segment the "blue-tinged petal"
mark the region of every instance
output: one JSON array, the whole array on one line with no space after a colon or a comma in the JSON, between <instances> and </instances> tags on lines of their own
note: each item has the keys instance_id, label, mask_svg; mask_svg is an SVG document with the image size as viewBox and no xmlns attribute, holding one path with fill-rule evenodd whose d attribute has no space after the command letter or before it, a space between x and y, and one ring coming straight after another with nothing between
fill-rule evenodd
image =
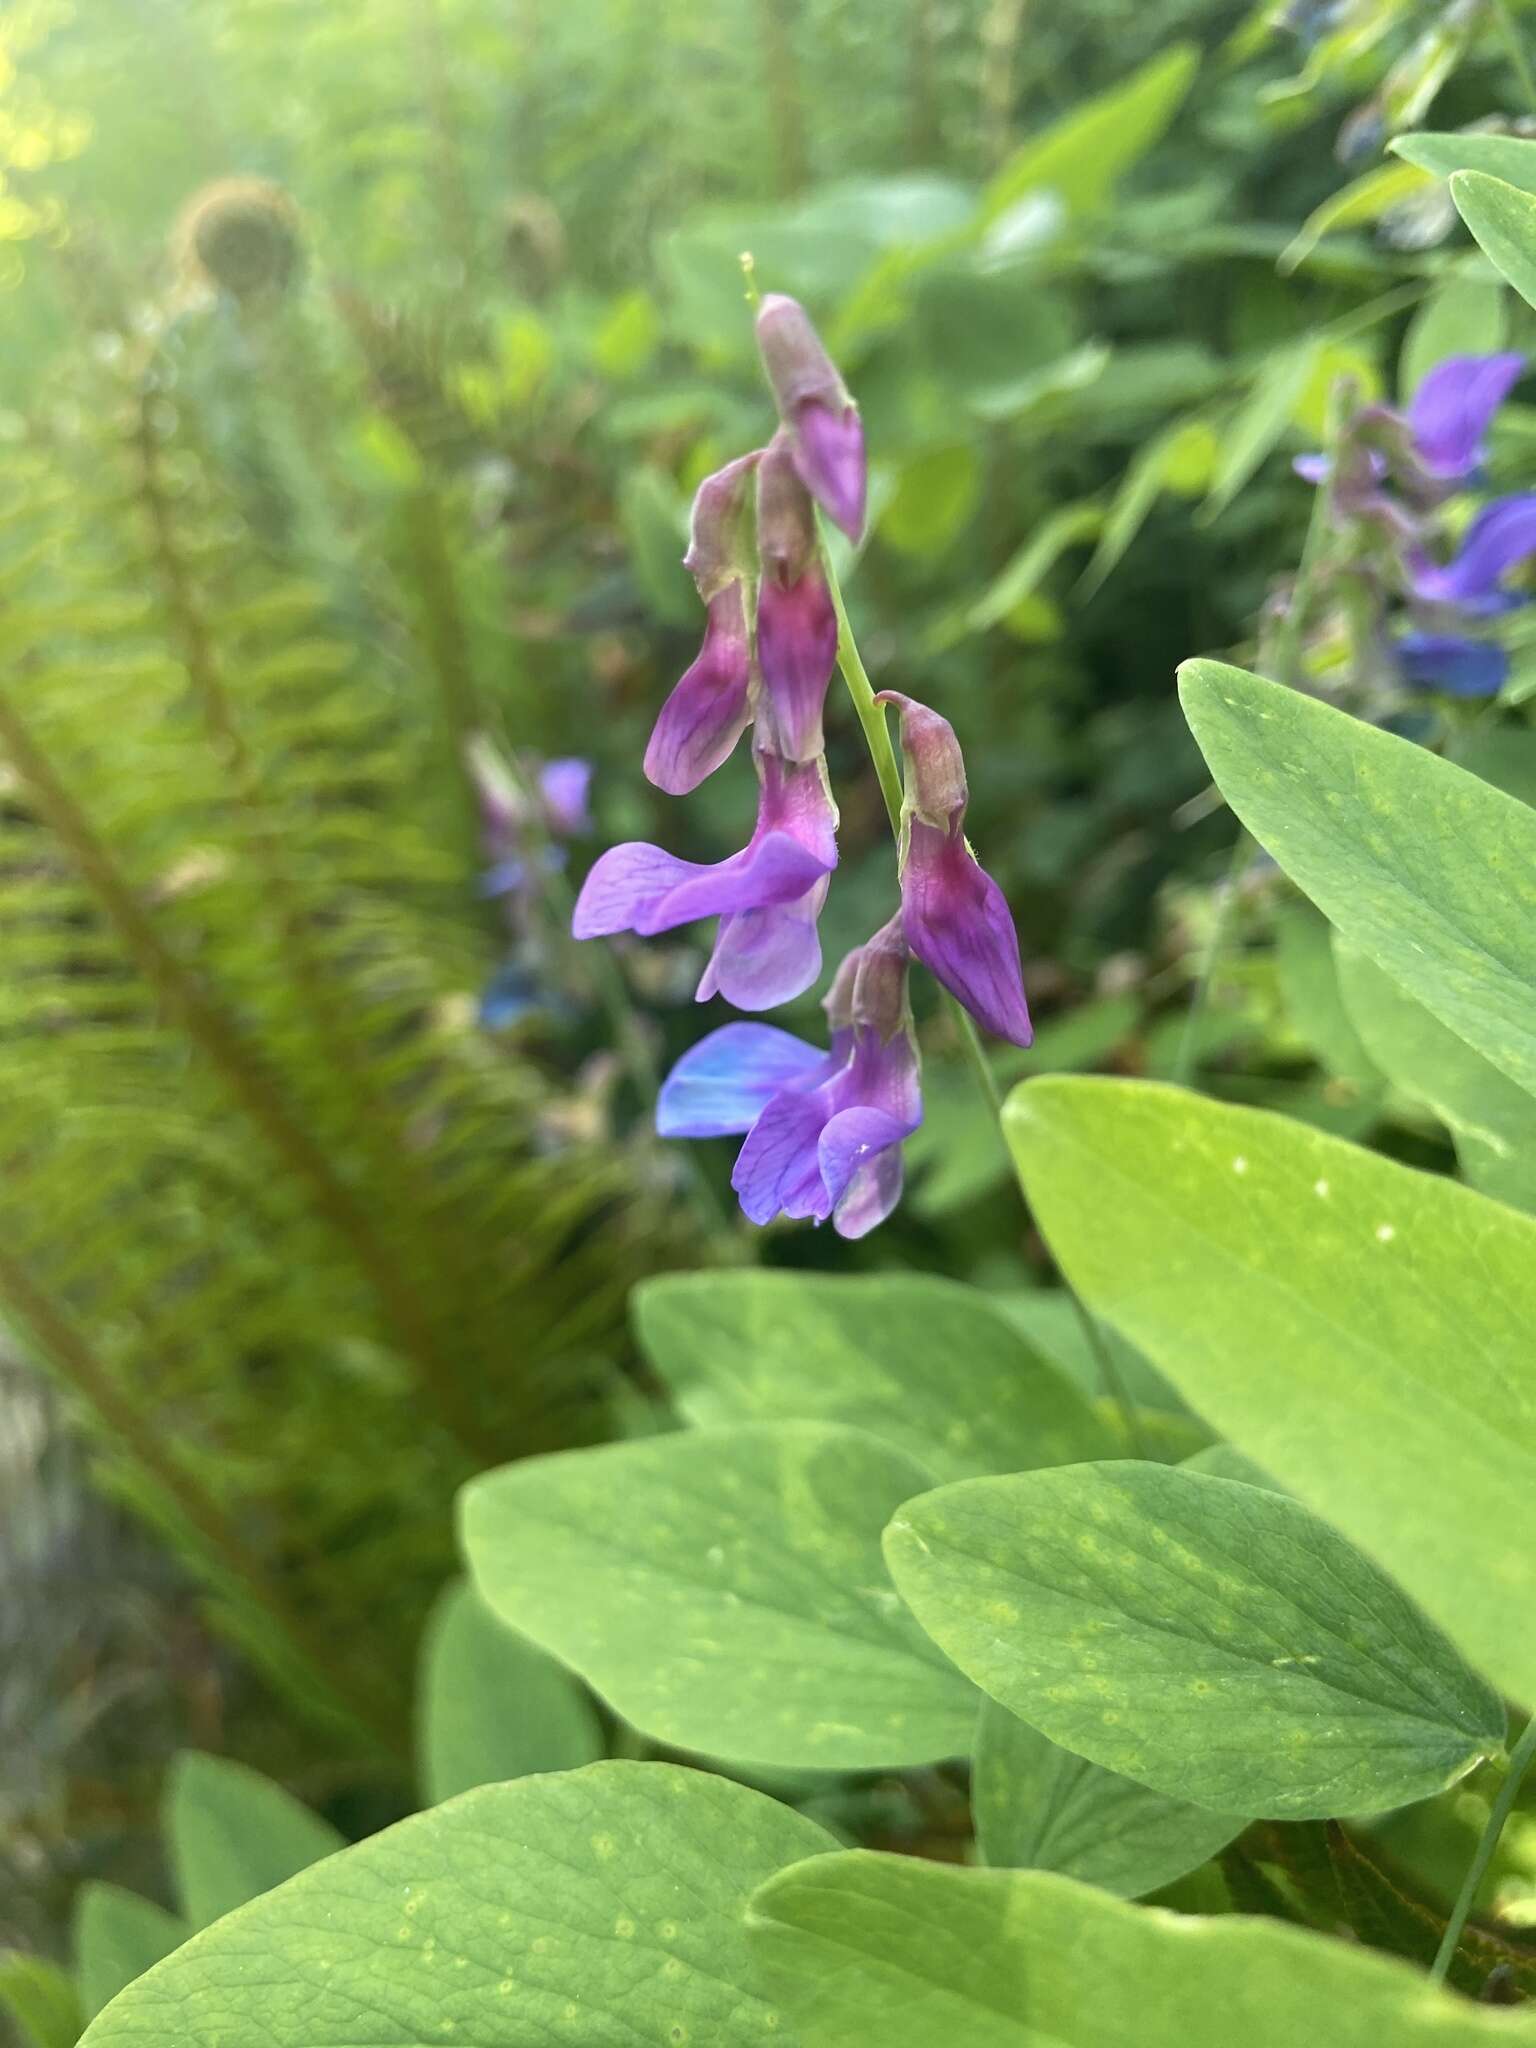
<instances>
[{"instance_id":1,"label":"blue-tinged petal","mask_svg":"<svg viewBox=\"0 0 1536 2048\"><path fill-rule=\"evenodd\" d=\"M1516 352L1479 356L1457 356L1440 363L1422 379L1408 408L1408 423L1418 456L1426 469L1440 479L1453 479L1470 475L1479 467L1484 453L1483 441L1494 415L1523 372L1526 359Z\"/></svg>"},{"instance_id":2,"label":"blue-tinged petal","mask_svg":"<svg viewBox=\"0 0 1536 2048\"><path fill-rule=\"evenodd\" d=\"M1415 594L1428 601L1486 608L1499 596L1500 578L1536 552L1536 494L1519 494L1495 500L1477 513L1451 563L1439 566L1419 552L1409 559L1409 579Z\"/></svg>"},{"instance_id":3,"label":"blue-tinged petal","mask_svg":"<svg viewBox=\"0 0 1536 2048\"><path fill-rule=\"evenodd\" d=\"M678 1061L661 1088L657 1108L657 1131L665 1138L701 1138L746 1133L777 1093L815 1085L828 1071L827 1055L779 1028L753 1023L731 1023L709 1034Z\"/></svg>"},{"instance_id":4,"label":"blue-tinged petal","mask_svg":"<svg viewBox=\"0 0 1536 2048\"><path fill-rule=\"evenodd\" d=\"M593 769L590 762L580 757L562 757L546 763L539 773L539 786L550 830L562 836L575 836L591 830L588 799Z\"/></svg>"},{"instance_id":5,"label":"blue-tinged petal","mask_svg":"<svg viewBox=\"0 0 1536 2048\"><path fill-rule=\"evenodd\" d=\"M851 1240L863 1237L885 1220L897 1206L903 1189L904 1169L900 1145L883 1149L863 1165L854 1176L834 1212L833 1223L838 1235Z\"/></svg>"},{"instance_id":6,"label":"blue-tinged petal","mask_svg":"<svg viewBox=\"0 0 1536 2048\"><path fill-rule=\"evenodd\" d=\"M787 904L775 904L722 917L713 951L697 990L697 1000L706 1001L718 993L739 1010L754 1011L769 1010L790 1001L813 985L820 972L822 957L817 922L828 890L825 876L804 895Z\"/></svg>"},{"instance_id":7,"label":"blue-tinged petal","mask_svg":"<svg viewBox=\"0 0 1536 2048\"><path fill-rule=\"evenodd\" d=\"M1023 984L1018 941L1008 904L996 882L981 869L962 837L938 830L915 817L910 821L908 858L902 875L902 928L909 949L986 1029L1023 1047L1031 1044L1032 1032Z\"/></svg>"},{"instance_id":8,"label":"blue-tinged petal","mask_svg":"<svg viewBox=\"0 0 1536 2048\"><path fill-rule=\"evenodd\" d=\"M1495 644L1452 634L1414 633L1402 636L1396 645L1398 664L1405 680L1412 686L1437 689L1458 697L1473 699L1497 696L1509 674L1509 656Z\"/></svg>"}]
</instances>

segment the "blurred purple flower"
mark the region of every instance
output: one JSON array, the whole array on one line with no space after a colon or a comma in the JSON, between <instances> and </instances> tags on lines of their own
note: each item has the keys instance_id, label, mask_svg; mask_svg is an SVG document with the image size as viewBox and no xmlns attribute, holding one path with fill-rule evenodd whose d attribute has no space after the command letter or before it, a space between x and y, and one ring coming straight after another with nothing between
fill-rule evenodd
<instances>
[{"instance_id":1,"label":"blurred purple flower","mask_svg":"<svg viewBox=\"0 0 1536 2048\"><path fill-rule=\"evenodd\" d=\"M763 453L758 474L757 512L758 548L762 573L757 606L757 662L762 685L757 709L759 744L789 760L809 761L823 752L823 710L836 659L838 626L827 580L822 570L811 502L797 473L788 439L781 431Z\"/></svg>"},{"instance_id":2,"label":"blurred purple flower","mask_svg":"<svg viewBox=\"0 0 1536 2048\"><path fill-rule=\"evenodd\" d=\"M547 828L558 837L575 837L590 831L592 822L587 804L592 776L592 763L580 757L563 757L545 763L537 776Z\"/></svg>"},{"instance_id":3,"label":"blurred purple flower","mask_svg":"<svg viewBox=\"0 0 1536 2048\"><path fill-rule=\"evenodd\" d=\"M898 708L906 767L901 856L902 922L908 948L986 1029L1023 1047L1032 1037L1015 926L1003 892L978 863L963 833L968 794L963 757L949 722L911 698L889 690L875 700Z\"/></svg>"},{"instance_id":4,"label":"blurred purple flower","mask_svg":"<svg viewBox=\"0 0 1536 2048\"><path fill-rule=\"evenodd\" d=\"M728 757L751 719L750 694L752 662L748 615L750 588L756 566L752 543L753 482L760 455L756 450L707 477L696 492L691 518L690 543L684 561L708 610L701 653L674 688L658 716L644 759L644 772L655 785L671 794L688 794Z\"/></svg>"},{"instance_id":5,"label":"blurred purple flower","mask_svg":"<svg viewBox=\"0 0 1536 2048\"><path fill-rule=\"evenodd\" d=\"M1436 564L1420 549L1410 551L1407 562L1410 585L1415 595L1426 602L1452 604L1478 614L1509 609L1515 599L1499 587L1504 574L1536 553L1536 493L1497 499L1480 510L1471 523L1454 558L1445 565Z\"/></svg>"},{"instance_id":6,"label":"blurred purple flower","mask_svg":"<svg viewBox=\"0 0 1536 2048\"><path fill-rule=\"evenodd\" d=\"M757 335L762 359L781 419L790 436L794 465L803 484L850 540L857 542L863 533L867 479L863 431L859 413L804 309L793 299L778 293L764 296L757 318Z\"/></svg>"},{"instance_id":7,"label":"blurred purple flower","mask_svg":"<svg viewBox=\"0 0 1536 2048\"><path fill-rule=\"evenodd\" d=\"M663 1137L746 1136L731 1179L746 1216L762 1225L779 1215L832 1221L844 1237L859 1238L888 1217L899 1198L902 1185L901 1143L922 1121L918 1055L906 997L907 951L896 919L844 959L826 1001L831 1043L826 1054L771 1026L732 1023L713 1033L680 1060L660 1092L657 1123Z\"/></svg>"},{"instance_id":8,"label":"blurred purple flower","mask_svg":"<svg viewBox=\"0 0 1536 2048\"><path fill-rule=\"evenodd\" d=\"M822 963L816 922L836 858L836 815L821 762L791 764L759 750L756 759L761 784L757 825L746 848L712 866L686 861L644 842L630 842L607 850L592 867L574 908L573 931L578 940L630 930L646 937L711 916L721 919L715 947L698 991L700 1001L719 991L738 1007L757 1011L792 999L813 983Z\"/></svg>"},{"instance_id":9,"label":"blurred purple flower","mask_svg":"<svg viewBox=\"0 0 1536 2048\"><path fill-rule=\"evenodd\" d=\"M1445 481L1471 476L1483 463L1485 437L1493 417L1524 371L1525 359L1521 353L1507 352L1487 355L1466 355L1449 358L1432 368L1420 382L1407 408L1407 424L1418 459L1431 476Z\"/></svg>"},{"instance_id":10,"label":"blurred purple flower","mask_svg":"<svg viewBox=\"0 0 1536 2048\"><path fill-rule=\"evenodd\" d=\"M1437 689L1460 698L1475 699L1495 697L1503 687L1509 672L1509 657L1503 649L1491 643L1451 633L1412 632L1399 637L1395 644L1396 659L1404 680L1413 687Z\"/></svg>"}]
</instances>

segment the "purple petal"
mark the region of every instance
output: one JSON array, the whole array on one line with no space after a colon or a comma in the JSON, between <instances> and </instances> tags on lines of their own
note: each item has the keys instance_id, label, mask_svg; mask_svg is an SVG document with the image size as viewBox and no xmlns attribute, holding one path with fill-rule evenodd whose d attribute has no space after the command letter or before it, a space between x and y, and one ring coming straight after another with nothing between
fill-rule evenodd
<instances>
[{"instance_id":1,"label":"purple petal","mask_svg":"<svg viewBox=\"0 0 1536 2048\"><path fill-rule=\"evenodd\" d=\"M1430 601L1479 606L1496 595L1501 576L1536 552L1536 493L1498 499L1481 510L1473 520L1453 561L1444 566L1434 564L1420 551L1409 557L1410 582L1417 596Z\"/></svg>"},{"instance_id":2,"label":"purple petal","mask_svg":"<svg viewBox=\"0 0 1536 2048\"><path fill-rule=\"evenodd\" d=\"M787 904L775 904L722 917L714 949L697 991L697 1000L706 1001L718 993L738 1009L756 1011L777 1007L804 992L819 976L822 958L817 922L828 889L825 875L803 896Z\"/></svg>"},{"instance_id":3,"label":"purple petal","mask_svg":"<svg viewBox=\"0 0 1536 2048\"><path fill-rule=\"evenodd\" d=\"M735 583L719 593L709 604L708 621L699 655L674 688L658 716L644 758L644 772L654 785L670 794L681 795L693 790L728 757L751 718L748 699L751 665L742 585Z\"/></svg>"},{"instance_id":4,"label":"purple petal","mask_svg":"<svg viewBox=\"0 0 1536 2048\"><path fill-rule=\"evenodd\" d=\"M867 472L862 424L858 409L851 404L838 408L811 397L794 408L793 419L795 465L802 482L851 541L857 543L863 532L866 504Z\"/></svg>"},{"instance_id":5,"label":"purple petal","mask_svg":"<svg viewBox=\"0 0 1536 2048\"><path fill-rule=\"evenodd\" d=\"M887 1148L899 1145L914 1126L887 1111L861 1104L846 1109L833 1116L822 1130L818 1145L818 1164L827 1199L834 1207L842 1200L855 1176Z\"/></svg>"},{"instance_id":6,"label":"purple petal","mask_svg":"<svg viewBox=\"0 0 1536 2048\"><path fill-rule=\"evenodd\" d=\"M1483 439L1496 411L1522 374L1526 359L1516 352L1480 356L1457 356L1438 365L1420 382L1408 409L1408 422L1420 460L1431 474L1443 480L1468 476L1479 466L1483 455Z\"/></svg>"},{"instance_id":7,"label":"purple petal","mask_svg":"<svg viewBox=\"0 0 1536 2048\"><path fill-rule=\"evenodd\" d=\"M1310 484L1319 485L1326 481L1331 472L1332 466L1330 459L1324 453L1302 453L1294 457L1292 463L1293 472Z\"/></svg>"},{"instance_id":8,"label":"purple petal","mask_svg":"<svg viewBox=\"0 0 1536 2048\"><path fill-rule=\"evenodd\" d=\"M606 851L593 866L580 892L573 917L573 935L580 939L631 930L646 937L699 919L795 901L828 872L818 854L784 832L771 832L756 838L742 852L714 865L688 862L644 842L627 842Z\"/></svg>"},{"instance_id":9,"label":"purple petal","mask_svg":"<svg viewBox=\"0 0 1536 2048\"><path fill-rule=\"evenodd\" d=\"M1507 679L1510 663L1506 652L1492 643L1452 634L1413 633L1401 637L1395 645L1399 666L1405 681L1416 687L1437 688L1453 696L1465 698L1489 698L1497 695Z\"/></svg>"},{"instance_id":10,"label":"purple petal","mask_svg":"<svg viewBox=\"0 0 1536 2048\"><path fill-rule=\"evenodd\" d=\"M550 830L563 837L576 836L590 830L591 822L588 806L588 795L593 770L590 761L577 757L566 757L547 762L539 774L539 786Z\"/></svg>"},{"instance_id":11,"label":"purple petal","mask_svg":"<svg viewBox=\"0 0 1536 2048\"><path fill-rule=\"evenodd\" d=\"M836 660L838 627L825 576L814 566L786 589L773 576L765 576L759 591L757 614L757 653L765 696L760 718L779 757L798 763L813 761L823 750L822 710Z\"/></svg>"},{"instance_id":12,"label":"purple petal","mask_svg":"<svg viewBox=\"0 0 1536 2048\"><path fill-rule=\"evenodd\" d=\"M749 1220L763 1226L779 1213L796 1218L825 1218L831 1206L822 1183L818 1158L818 1141L828 1113L822 1090L809 1094L781 1093L770 1102L747 1135L733 1171L732 1185Z\"/></svg>"},{"instance_id":13,"label":"purple petal","mask_svg":"<svg viewBox=\"0 0 1536 2048\"><path fill-rule=\"evenodd\" d=\"M873 1157L855 1174L834 1212L834 1228L844 1239L858 1239L869 1233L890 1215L899 1201L903 1185L903 1157L899 1146L891 1146Z\"/></svg>"},{"instance_id":14,"label":"purple petal","mask_svg":"<svg viewBox=\"0 0 1536 2048\"><path fill-rule=\"evenodd\" d=\"M911 951L987 1030L1024 1047L1032 1040L1016 932L1003 892L978 864L958 833L953 838L915 817L911 820L909 856L902 877L902 928Z\"/></svg>"},{"instance_id":15,"label":"purple petal","mask_svg":"<svg viewBox=\"0 0 1536 2048\"><path fill-rule=\"evenodd\" d=\"M711 1033L680 1058L662 1086L658 1100L656 1125L659 1135L670 1138L701 1138L746 1133L776 1093L812 1085L826 1074L828 1056L785 1031L759 1023L731 1023Z\"/></svg>"}]
</instances>

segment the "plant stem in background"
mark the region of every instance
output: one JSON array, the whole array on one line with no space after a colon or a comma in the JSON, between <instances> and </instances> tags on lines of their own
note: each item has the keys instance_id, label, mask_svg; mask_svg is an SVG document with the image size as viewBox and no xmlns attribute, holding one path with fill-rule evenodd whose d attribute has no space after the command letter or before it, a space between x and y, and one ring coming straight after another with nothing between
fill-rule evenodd
<instances>
[{"instance_id":1,"label":"plant stem in background","mask_svg":"<svg viewBox=\"0 0 1536 2048\"><path fill-rule=\"evenodd\" d=\"M1460 1889L1430 1973L1432 1982L1443 1985L1473 1904L1536 1749L1536 1715L1533 1715L1509 1760L1507 1773L1494 1801L1487 1822Z\"/></svg>"},{"instance_id":2,"label":"plant stem in background","mask_svg":"<svg viewBox=\"0 0 1536 2048\"><path fill-rule=\"evenodd\" d=\"M1536 78L1517 23L1506 0L1491 0L1492 12L1507 48L1512 65L1529 106L1536 112Z\"/></svg>"},{"instance_id":3,"label":"plant stem in background","mask_svg":"<svg viewBox=\"0 0 1536 2048\"><path fill-rule=\"evenodd\" d=\"M773 139L776 187L781 197L793 197L805 187L809 174L808 148L805 127L805 103L794 40L798 13L797 0L758 0L764 81Z\"/></svg>"},{"instance_id":4,"label":"plant stem in background","mask_svg":"<svg viewBox=\"0 0 1536 2048\"><path fill-rule=\"evenodd\" d=\"M1216 917L1183 1024L1171 1078L1177 1085L1188 1085L1197 1063L1199 1030L1205 1016L1218 965L1225 947L1242 878L1255 850L1255 843L1245 827L1240 826L1218 893Z\"/></svg>"},{"instance_id":5,"label":"plant stem in background","mask_svg":"<svg viewBox=\"0 0 1536 2048\"><path fill-rule=\"evenodd\" d=\"M850 625L840 584L827 547L822 545L823 564L838 624L837 661L861 725L879 783L894 838L900 845L903 792L901 774L892 745L883 707L877 703ZM1140 1453L1141 1441L1134 1407L1096 1321L1072 1288L1063 1281L1101 1375L1104 1393L1117 1410L1131 1448ZM943 1001L956 1029L967 1060L997 1128L1000 1141L1008 1151L1002 1128L1002 1099L973 1018L960 1002L945 990Z\"/></svg>"}]
</instances>

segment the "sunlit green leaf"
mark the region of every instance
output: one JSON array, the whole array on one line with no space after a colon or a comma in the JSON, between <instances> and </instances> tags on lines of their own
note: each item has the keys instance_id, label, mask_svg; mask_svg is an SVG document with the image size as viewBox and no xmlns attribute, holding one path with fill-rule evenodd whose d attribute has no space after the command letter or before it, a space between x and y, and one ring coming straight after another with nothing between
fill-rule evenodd
<instances>
[{"instance_id":1,"label":"sunlit green leaf","mask_svg":"<svg viewBox=\"0 0 1536 2048\"><path fill-rule=\"evenodd\" d=\"M528 1460L471 1482L461 1498L463 1544L477 1585L493 1610L576 1669L635 1727L674 1746L770 1767L856 1769L925 1762L965 1751L972 1733L976 1695L902 1608L881 1562L880 1531L897 1504L930 1482L922 1465L859 1430L806 1421L687 1431L651 1440Z\"/></svg>"},{"instance_id":2,"label":"sunlit green leaf","mask_svg":"<svg viewBox=\"0 0 1536 2048\"><path fill-rule=\"evenodd\" d=\"M886 1553L898 1590L933 1637L986 1694L1073 1752L1167 1795L1224 1814L1306 1817L1388 1809L1442 1790L1503 1745L1504 1713L1497 1697L1377 1568L1301 1504L1267 1489L1149 1463L1126 1461L959 1482L905 1504L887 1530Z\"/></svg>"},{"instance_id":3,"label":"sunlit green leaf","mask_svg":"<svg viewBox=\"0 0 1536 2048\"><path fill-rule=\"evenodd\" d=\"M1450 181L1450 191L1460 215L1492 263L1529 304L1536 305L1536 194L1476 170L1455 172Z\"/></svg>"},{"instance_id":4,"label":"sunlit green leaf","mask_svg":"<svg viewBox=\"0 0 1536 2048\"><path fill-rule=\"evenodd\" d=\"M758 1891L750 1906L749 1937L766 1986L798 2028L801 2048L1054 2048L1301 2048L1522 2048L1536 2038L1532 2022L1430 1988L1422 1972L1352 1945L1266 1919L1225 1915L1201 1919L1127 1904L1053 1873L966 1870L914 1858L855 1851L819 1857L785 1870Z\"/></svg>"},{"instance_id":5,"label":"sunlit green leaf","mask_svg":"<svg viewBox=\"0 0 1536 2048\"><path fill-rule=\"evenodd\" d=\"M1411 163L1446 179L1457 171L1483 172L1525 191L1536 193L1536 141L1512 136L1468 131L1459 133L1413 133L1396 136L1389 145L1393 152Z\"/></svg>"},{"instance_id":6,"label":"sunlit green leaf","mask_svg":"<svg viewBox=\"0 0 1536 2048\"><path fill-rule=\"evenodd\" d=\"M1104 203L1117 181L1163 133L1189 90L1199 63L1199 49L1189 42L1172 46L1111 91L1078 106L1042 134L1023 144L989 183L983 199L983 217L993 221L1029 193L1043 188L1057 193L1074 212L1087 212Z\"/></svg>"},{"instance_id":7,"label":"sunlit green leaf","mask_svg":"<svg viewBox=\"0 0 1536 2048\"><path fill-rule=\"evenodd\" d=\"M719 1778L666 1765L615 1762L478 1790L386 1830L227 1918L131 1986L91 2026L90 2048L437 2048L447 2041L493 2047L564 2041L593 2048L760 2048L779 2018L757 1993L745 1953L742 1916L746 1895L771 1872L830 1844L816 1825L758 1793Z\"/></svg>"},{"instance_id":8,"label":"sunlit green leaf","mask_svg":"<svg viewBox=\"0 0 1536 2048\"><path fill-rule=\"evenodd\" d=\"M920 1462L937 1479L1016 1470L1105 1455L1114 1447L1111 1434L1052 1359L1031 1344L1005 1312L976 1290L942 1278L902 1274L838 1277L782 1272L742 1270L658 1277L637 1289L632 1305L640 1343L684 1415L697 1426L803 1418L856 1425Z\"/></svg>"},{"instance_id":9,"label":"sunlit green leaf","mask_svg":"<svg viewBox=\"0 0 1536 2048\"><path fill-rule=\"evenodd\" d=\"M1377 1559L1481 1668L1517 1699L1536 1700L1536 1638L1509 1620L1536 1601L1536 1388L1530 1372L1530 1332L1536 1325L1536 1222L1441 1177L1425 1175L1282 1118L1143 1083L1046 1077L1015 1091L1004 1116L1035 1213L1068 1277L1092 1306L1135 1341L1215 1428Z\"/></svg>"},{"instance_id":10,"label":"sunlit green leaf","mask_svg":"<svg viewBox=\"0 0 1536 2048\"><path fill-rule=\"evenodd\" d=\"M1536 1089L1536 812L1421 747L1284 687L1217 663L1197 660L1180 671L1184 710L1223 794L1246 825L1352 945L1366 953L1472 1047L1531 1092Z\"/></svg>"}]
</instances>

